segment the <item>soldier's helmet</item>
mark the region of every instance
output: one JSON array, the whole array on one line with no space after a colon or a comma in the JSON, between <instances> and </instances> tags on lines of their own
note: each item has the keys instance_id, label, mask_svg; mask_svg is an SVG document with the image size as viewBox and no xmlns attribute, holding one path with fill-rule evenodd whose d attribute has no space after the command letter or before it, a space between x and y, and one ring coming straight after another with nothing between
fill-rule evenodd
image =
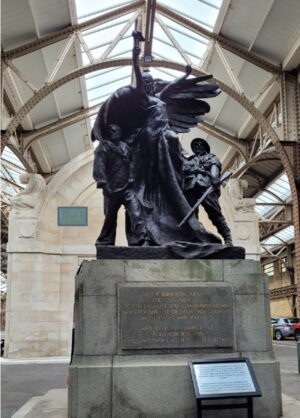
<instances>
[{"instance_id":1,"label":"soldier's helmet","mask_svg":"<svg viewBox=\"0 0 300 418\"><path fill-rule=\"evenodd\" d=\"M200 144L204 147L207 153L210 153L210 147L208 143L204 139L200 138L194 138L191 143L191 148L194 153L195 153L197 149L197 145Z\"/></svg>"}]
</instances>

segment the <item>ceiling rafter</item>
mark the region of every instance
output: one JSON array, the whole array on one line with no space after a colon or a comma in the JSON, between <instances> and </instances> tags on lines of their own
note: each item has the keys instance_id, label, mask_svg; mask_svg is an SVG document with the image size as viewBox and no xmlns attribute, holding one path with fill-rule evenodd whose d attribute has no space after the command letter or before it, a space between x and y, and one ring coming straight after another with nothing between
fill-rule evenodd
<instances>
[{"instance_id":1,"label":"ceiling rafter","mask_svg":"<svg viewBox=\"0 0 300 418\"><path fill-rule=\"evenodd\" d=\"M69 36L68 39L63 46L57 57L53 66L49 72L46 78L44 84L49 83L53 81L61 66L65 58L74 42L74 40L76 36L76 32L75 32Z\"/></svg>"},{"instance_id":2,"label":"ceiling rafter","mask_svg":"<svg viewBox=\"0 0 300 418\"><path fill-rule=\"evenodd\" d=\"M13 144L9 143L5 145L18 157L18 158L22 163L27 171L28 173L34 172L34 170L27 158L25 158L18 148L16 148Z\"/></svg>"},{"instance_id":3,"label":"ceiling rafter","mask_svg":"<svg viewBox=\"0 0 300 418\"><path fill-rule=\"evenodd\" d=\"M2 52L2 59L12 59L23 56L30 53L67 38L72 34L78 31L85 30L93 27L97 25L105 23L111 20L119 17L129 13L135 10L139 7L144 6L144 0L139 0L124 6L111 11L95 18L91 19L79 24L71 25L62 30L57 31L50 34L34 41L25 44L13 49L6 51Z\"/></svg>"},{"instance_id":4,"label":"ceiling rafter","mask_svg":"<svg viewBox=\"0 0 300 418\"><path fill-rule=\"evenodd\" d=\"M2 157L1 158L1 164L2 166L12 170L20 174L25 173L27 172L25 168L20 167Z\"/></svg>"},{"instance_id":5,"label":"ceiling rafter","mask_svg":"<svg viewBox=\"0 0 300 418\"><path fill-rule=\"evenodd\" d=\"M255 65L269 72L276 73L281 73L282 69L253 53L244 48L231 40L226 39L225 37L215 33L211 32L200 25L182 16L178 13L160 4L157 4L157 10L162 14L168 18L201 35L208 39L212 39L218 42L221 46L234 54Z\"/></svg>"},{"instance_id":6,"label":"ceiling rafter","mask_svg":"<svg viewBox=\"0 0 300 418\"><path fill-rule=\"evenodd\" d=\"M142 7L137 10L129 20L122 28L115 37L110 43L109 45L98 60L95 60L95 62L103 62L109 55L123 37L128 30L137 18L142 12L144 8Z\"/></svg>"},{"instance_id":7,"label":"ceiling rafter","mask_svg":"<svg viewBox=\"0 0 300 418\"><path fill-rule=\"evenodd\" d=\"M225 56L219 43L215 41L215 48L218 55L220 59L223 64L225 69L229 76L235 88L240 94L244 94L244 90L240 82L238 77L234 72L230 64Z\"/></svg>"},{"instance_id":8,"label":"ceiling rafter","mask_svg":"<svg viewBox=\"0 0 300 418\"><path fill-rule=\"evenodd\" d=\"M1 180L16 188L20 190L23 190L24 188L24 187L18 184L13 181L8 179L8 178L1 176Z\"/></svg>"},{"instance_id":9,"label":"ceiling rafter","mask_svg":"<svg viewBox=\"0 0 300 418\"><path fill-rule=\"evenodd\" d=\"M78 30L76 33L76 35L78 40L87 56L91 64L95 63L94 62L94 58L90 48L89 48L82 35Z\"/></svg>"},{"instance_id":10,"label":"ceiling rafter","mask_svg":"<svg viewBox=\"0 0 300 418\"><path fill-rule=\"evenodd\" d=\"M91 113L84 112L77 116L77 117L59 124L51 129L45 130L29 139L24 148L24 152L25 152L39 139L52 134L58 131L58 130L62 130L72 125L98 114L98 110L95 111ZM99 105L95 106L99 108ZM63 119L59 120L62 122Z\"/></svg>"},{"instance_id":11,"label":"ceiling rafter","mask_svg":"<svg viewBox=\"0 0 300 418\"><path fill-rule=\"evenodd\" d=\"M36 129L30 131L26 131L22 132L22 139L27 139L28 137L32 137L40 134L44 132L45 133L50 129L54 128L59 127L66 122L76 118L96 109L100 107L100 104L98 104L85 109L83 109L77 112L71 114L62 118L60 118L55 121Z\"/></svg>"},{"instance_id":12,"label":"ceiling rafter","mask_svg":"<svg viewBox=\"0 0 300 418\"><path fill-rule=\"evenodd\" d=\"M173 45L179 53L183 58L188 65L192 65L192 61L180 45L179 43L168 28L164 23L159 17L160 16L156 16L156 20L159 24L162 29L170 40Z\"/></svg>"},{"instance_id":13,"label":"ceiling rafter","mask_svg":"<svg viewBox=\"0 0 300 418\"><path fill-rule=\"evenodd\" d=\"M28 77L21 72L10 60L5 59L3 60L7 67L9 68L15 73L20 80L24 83L35 93L39 90L38 89L29 79L28 81Z\"/></svg>"},{"instance_id":14,"label":"ceiling rafter","mask_svg":"<svg viewBox=\"0 0 300 418\"><path fill-rule=\"evenodd\" d=\"M246 154L246 146L248 145L241 140L236 137L235 137L207 122L201 122L197 127L201 130L210 135L214 136L224 142L227 143L235 148L243 157L246 162L247 157Z\"/></svg>"}]
</instances>

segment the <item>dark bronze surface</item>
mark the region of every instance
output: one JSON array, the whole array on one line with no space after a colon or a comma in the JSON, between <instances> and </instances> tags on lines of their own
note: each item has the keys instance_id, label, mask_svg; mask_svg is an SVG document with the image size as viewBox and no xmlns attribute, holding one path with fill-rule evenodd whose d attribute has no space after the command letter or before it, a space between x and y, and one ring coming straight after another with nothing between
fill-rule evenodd
<instances>
[{"instance_id":1,"label":"dark bronze surface","mask_svg":"<svg viewBox=\"0 0 300 418\"><path fill-rule=\"evenodd\" d=\"M217 157L213 156L210 166L203 171L199 165L203 164L196 155L186 159L177 134L183 132L187 132L201 121L201 117L210 110L209 104L200 99L215 97L220 93L217 83L206 82L213 76L206 76L188 78L191 73L191 67L187 66L185 74L172 82L155 79L147 72L142 75L139 64L139 42L143 39L140 32L134 31L133 66L137 85L119 88L101 107L92 131L92 140L98 140L99 144L95 152L94 168L93 175L98 188L103 188L105 220L102 230L96 242L97 257L101 257L102 247L115 245L118 209L123 205L126 210L126 234L129 246L161 246L175 242L190 243L199 246L209 244L209 251L196 250L198 259L212 254L211 246L216 245L215 251L220 254L221 239L205 229L197 218L197 214L192 214L182 225L178 226L192 208L190 193L199 199L206 189L213 184L214 190L202 203L211 219L228 246L232 245L230 233L218 203L220 167ZM211 176L211 183L194 189L186 187L187 179L195 176L185 168L190 164L195 164L192 159L197 160L197 178ZM195 248L186 245L186 249L178 256L175 251L174 258L195 258ZM233 256L228 258L243 258L243 256L235 257L233 251ZM188 255L188 248L192 251L192 255Z\"/></svg>"}]
</instances>

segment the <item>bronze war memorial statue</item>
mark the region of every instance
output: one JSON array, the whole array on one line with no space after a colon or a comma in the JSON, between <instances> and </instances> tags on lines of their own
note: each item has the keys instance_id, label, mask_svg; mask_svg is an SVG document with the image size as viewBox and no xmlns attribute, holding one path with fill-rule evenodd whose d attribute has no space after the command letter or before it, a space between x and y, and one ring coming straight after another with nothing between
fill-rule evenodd
<instances>
[{"instance_id":1,"label":"bronze war memorial statue","mask_svg":"<svg viewBox=\"0 0 300 418\"><path fill-rule=\"evenodd\" d=\"M188 157L180 142L178 134L190 132L211 109L205 99L215 98L220 92L218 84L212 81L212 76L193 77L189 65L182 76L171 82L152 78L149 72L142 74L139 61L141 33L134 30L133 66L136 83L116 90L102 105L92 131L92 139L98 142L95 152L93 176L104 197L104 222L96 242L97 260L83 260L76 274L75 290L73 347L69 369L68 418L181 418L208 417L239 418L243 416L259 418L279 418L281 414L280 375L279 361L275 360L271 342L268 276L260 273L260 263L241 247L233 245L231 233L221 209L219 201L223 182L230 178L231 173L222 171L221 162L203 138L191 137L191 153ZM122 205L125 209L125 229L128 246L115 246L118 212ZM240 361L251 363L260 389L256 390ZM200 221L204 211L219 234L207 231ZM241 206L241 193L237 193L237 205ZM248 415L241 413L241 408L248 408Z\"/></svg>"},{"instance_id":2,"label":"bronze war memorial statue","mask_svg":"<svg viewBox=\"0 0 300 418\"><path fill-rule=\"evenodd\" d=\"M229 228L221 211L219 203L221 176L221 164L218 158L210 152L210 148L206 141L200 138L195 138L191 145L194 155L187 158L178 137L178 133L185 133L202 121L202 117L211 110L209 104L202 99L215 97L221 92L216 82L209 82L212 76L189 77L192 71L190 66L186 67L185 74L171 82L153 78L148 71L142 74L139 63L140 48L139 43L144 39L139 31L133 31L134 43L132 56L136 85L119 88L103 104L96 119L92 132L92 140L100 141L95 151L93 175L98 187L103 189L105 220L96 244L98 258L244 258L245 252L243 248L233 246ZM127 247L115 247L118 209L125 206ZM200 203L223 239L206 230L198 218L198 207Z\"/></svg>"}]
</instances>

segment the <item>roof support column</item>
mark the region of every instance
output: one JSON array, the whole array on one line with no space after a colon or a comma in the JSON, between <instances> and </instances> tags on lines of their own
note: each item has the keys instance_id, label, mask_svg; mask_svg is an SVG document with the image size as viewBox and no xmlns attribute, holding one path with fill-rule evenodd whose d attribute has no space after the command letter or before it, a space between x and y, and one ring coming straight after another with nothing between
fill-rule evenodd
<instances>
[{"instance_id":1,"label":"roof support column","mask_svg":"<svg viewBox=\"0 0 300 418\"><path fill-rule=\"evenodd\" d=\"M298 81L296 76L292 76L286 73L282 73L280 86L281 88L281 92L282 114L283 122L284 140L287 141L296 141L296 142L300 140L300 114L299 91L299 86Z\"/></svg>"},{"instance_id":2,"label":"roof support column","mask_svg":"<svg viewBox=\"0 0 300 418\"><path fill-rule=\"evenodd\" d=\"M300 95L300 89L297 77L286 73L281 74L281 92L282 114L283 123L284 141L290 141L293 145L293 162L294 176L298 189L298 193L292 196L293 198L293 222L295 229L295 272L297 287L297 314L300 315L300 211L298 210L300 203L300 105L299 101Z\"/></svg>"}]
</instances>

